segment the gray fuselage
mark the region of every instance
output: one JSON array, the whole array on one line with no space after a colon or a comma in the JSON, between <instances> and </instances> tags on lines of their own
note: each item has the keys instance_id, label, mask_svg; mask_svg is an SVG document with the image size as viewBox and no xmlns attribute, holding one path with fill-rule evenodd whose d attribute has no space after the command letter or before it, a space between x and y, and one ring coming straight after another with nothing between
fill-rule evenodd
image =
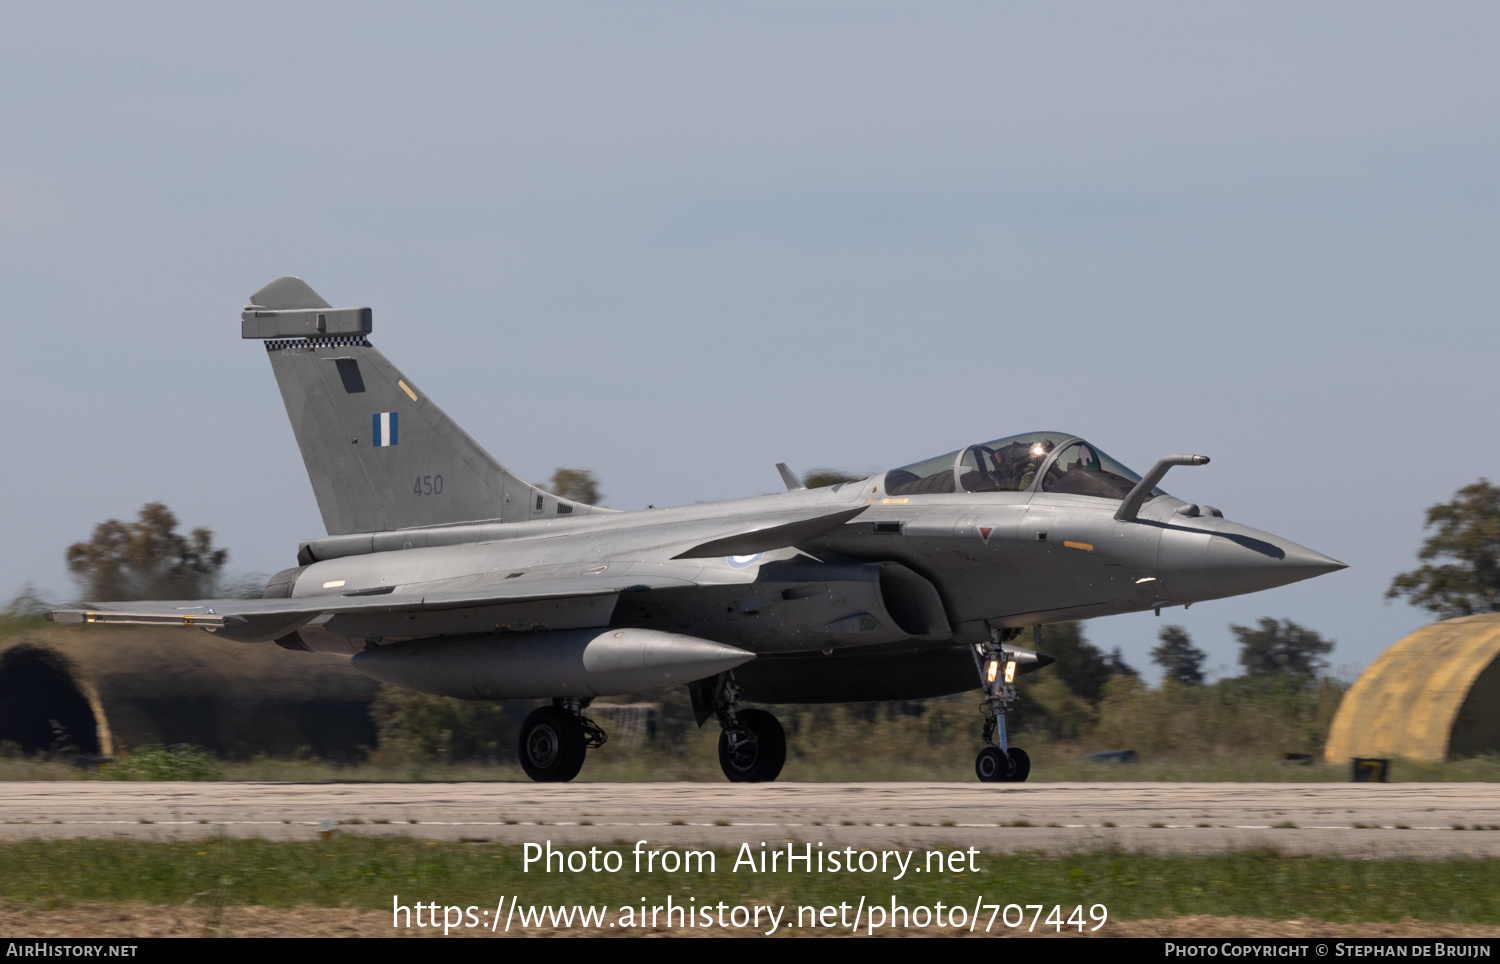
<instances>
[{"instance_id":1,"label":"gray fuselage","mask_svg":"<svg viewBox=\"0 0 1500 964\"><path fill-rule=\"evenodd\" d=\"M357 652L367 641L461 632L613 625L656 628L728 643L762 654L816 651L907 640L926 642L983 640L990 631L1180 605L1271 588L1342 567L1333 560L1284 539L1229 521L1169 496L1156 496L1132 522L1115 520L1119 499L1029 491L886 496L881 475L860 482L728 502L493 525L474 525L380 533L381 542L413 547L374 551L373 536L335 537L304 544L304 558L319 559L295 574L294 597L392 591L434 593L508 582L609 575L653 584L635 592L410 615L336 616L302 632L313 648ZM799 546L740 557L674 559L671 554L698 533L714 534L728 521L792 508L866 506L858 517Z\"/></svg>"}]
</instances>

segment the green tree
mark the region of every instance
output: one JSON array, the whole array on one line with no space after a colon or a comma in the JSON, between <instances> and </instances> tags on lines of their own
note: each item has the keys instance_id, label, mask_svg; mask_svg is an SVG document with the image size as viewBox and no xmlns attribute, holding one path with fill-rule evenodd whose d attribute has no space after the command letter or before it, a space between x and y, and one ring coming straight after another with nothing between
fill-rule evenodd
<instances>
[{"instance_id":1,"label":"green tree","mask_svg":"<svg viewBox=\"0 0 1500 964\"><path fill-rule=\"evenodd\" d=\"M438 696L382 685L371 708L371 715L377 727L378 752L388 762L397 763L489 761L498 762L513 760L519 727L508 714L504 702L472 701Z\"/></svg>"},{"instance_id":2,"label":"green tree","mask_svg":"<svg viewBox=\"0 0 1500 964\"><path fill-rule=\"evenodd\" d=\"M1489 612L1500 612L1500 489L1484 478L1458 491L1453 501L1428 508L1424 528L1436 528L1417 554L1421 560L1453 559L1440 565L1429 564L1395 577L1386 598L1407 597L1409 603L1427 609L1443 619Z\"/></svg>"},{"instance_id":3,"label":"green tree","mask_svg":"<svg viewBox=\"0 0 1500 964\"><path fill-rule=\"evenodd\" d=\"M1199 686L1205 681L1201 668L1207 654L1194 646L1187 631L1181 626L1170 625L1162 628L1159 634L1160 644L1151 651L1152 661L1164 669L1166 678L1188 686Z\"/></svg>"},{"instance_id":4,"label":"green tree","mask_svg":"<svg viewBox=\"0 0 1500 964\"><path fill-rule=\"evenodd\" d=\"M28 581L0 613L0 619L17 621L36 618L56 607L44 598L34 585Z\"/></svg>"},{"instance_id":5,"label":"green tree","mask_svg":"<svg viewBox=\"0 0 1500 964\"><path fill-rule=\"evenodd\" d=\"M597 505L602 499L598 482L591 470L581 469L558 468L551 477L550 488L553 493L563 498L588 505Z\"/></svg>"},{"instance_id":6,"label":"green tree","mask_svg":"<svg viewBox=\"0 0 1500 964\"><path fill-rule=\"evenodd\" d=\"M1325 641L1318 632L1302 627L1289 619L1280 621L1270 618L1261 618L1257 629L1231 624L1230 629L1238 639L1241 648L1239 661L1246 671L1246 675L1255 677L1290 676L1314 677L1328 664L1319 657L1332 651L1335 645L1333 640Z\"/></svg>"},{"instance_id":7,"label":"green tree","mask_svg":"<svg viewBox=\"0 0 1500 964\"><path fill-rule=\"evenodd\" d=\"M1065 622L1043 626L1041 652L1058 660L1052 668L1071 692L1091 703L1095 703L1102 697L1106 683L1113 677L1119 675L1137 676L1137 672L1124 661L1118 647L1108 654L1085 640L1079 622ZM1030 645L1027 637L1015 641L1022 645Z\"/></svg>"},{"instance_id":8,"label":"green tree","mask_svg":"<svg viewBox=\"0 0 1500 964\"><path fill-rule=\"evenodd\" d=\"M112 519L96 526L92 539L69 546L66 555L68 567L90 602L131 599L186 599L213 596L229 551L212 547L212 531L201 527L184 536L176 532L177 517L162 503L149 503L141 508L137 522L127 523Z\"/></svg>"},{"instance_id":9,"label":"green tree","mask_svg":"<svg viewBox=\"0 0 1500 964\"><path fill-rule=\"evenodd\" d=\"M855 475L839 470L827 468L816 468L810 470L803 478L804 483L809 489L829 486L845 482L859 481L867 476Z\"/></svg>"}]
</instances>

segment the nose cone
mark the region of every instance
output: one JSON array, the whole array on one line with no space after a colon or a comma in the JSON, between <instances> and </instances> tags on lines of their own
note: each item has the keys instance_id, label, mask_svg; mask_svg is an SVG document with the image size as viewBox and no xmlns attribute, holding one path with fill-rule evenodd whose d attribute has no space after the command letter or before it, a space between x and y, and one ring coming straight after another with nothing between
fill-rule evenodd
<instances>
[{"instance_id":1,"label":"nose cone","mask_svg":"<svg viewBox=\"0 0 1500 964\"><path fill-rule=\"evenodd\" d=\"M1346 568L1346 564L1288 540L1243 525L1224 523L1209 538L1205 559L1206 573L1215 595L1219 597L1249 593L1285 585Z\"/></svg>"}]
</instances>

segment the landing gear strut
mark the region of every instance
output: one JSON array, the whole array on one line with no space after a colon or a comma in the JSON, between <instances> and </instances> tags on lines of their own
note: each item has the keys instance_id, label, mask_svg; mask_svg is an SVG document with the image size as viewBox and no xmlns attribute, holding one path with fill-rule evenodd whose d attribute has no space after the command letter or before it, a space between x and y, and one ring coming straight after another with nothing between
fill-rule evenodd
<instances>
[{"instance_id":1,"label":"landing gear strut","mask_svg":"<svg viewBox=\"0 0 1500 964\"><path fill-rule=\"evenodd\" d=\"M583 713L590 699L554 699L554 705L538 708L528 715L521 728L519 743L519 761L526 774L536 782L569 782L580 772L587 750L602 746L608 738L603 730Z\"/></svg>"},{"instance_id":2,"label":"landing gear strut","mask_svg":"<svg viewBox=\"0 0 1500 964\"><path fill-rule=\"evenodd\" d=\"M762 709L738 709L739 689L731 673L725 673L716 682L712 697L712 708L721 725L718 749L719 762L724 773L731 782L774 782L784 765L786 754L786 740L784 731L776 716Z\"/></svg>"},{"instance_id":3,"label":"landing gear strut","mask_svg":"<svg viewBox=\"0 0 1500 964\"><path fill-rule=\"evenodd\" d=\"M992 629L990 642L973 645L972 652L985 694L983 738L987 745L977 756L975 766L977 776L983 782L1025 782L1030 770L1030 758L1023 749L1008 746L1006 715L1019 697L1013 684L1016 673L1017 664L1012 654L1003 648L1000 630Z\"/></svg>"}]
</instances>

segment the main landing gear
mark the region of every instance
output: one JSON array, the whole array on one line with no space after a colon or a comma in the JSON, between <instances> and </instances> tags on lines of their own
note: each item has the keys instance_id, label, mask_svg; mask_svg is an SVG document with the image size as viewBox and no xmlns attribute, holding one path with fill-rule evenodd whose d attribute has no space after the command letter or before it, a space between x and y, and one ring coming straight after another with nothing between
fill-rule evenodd
<instances>
[{"instance_id":1,"label":"main landing gear","mask_svg":"<svg viewBox=\"0 0 1500 964\"><path fill-rule=\"evenodd\" d=\"M521 728L519 743L519 761L526 774L536 782L569 782L580 772L587 750L601 747L608 737L597 724L583 713L591 699L554 699L552 706L538 708L528 715Z\"/></svg>"},{"instance_id":2,"label":"main landing gear","mask_svg":"<svg viewBox=\"0 0 1500 964\"><path fill-rule=\"evenodd\" d=\"M707 706L718 719L721 726L718 747L718 756L722 771L731 782L770 782L776 779L784 765L786 756L786 738L782 726L773 714L759 709L738 709L739 689L731 671L709 682L712 688L694 689L695 713L699 712L699 697L707 697ZM706 711L699 720L706 719Z\"/></svg>"},{"instance_id":3,"label":"main landing gear","mask_svg":"<svg viewBox=\"0 0 1500 964\"><path fill-rule=\"evenodd\" d=\"M1023 749L1008 746L1005 716L1018 698L1014 683L1017 666L1012 654L1002 647L1000 630L992 630L990 642L973 645L972 652L985 694L984 712L985 720L982 736L987 745L977 756L975 766L977 776L983 782L1025 782L1030 770L1030 758Z\"/></svg>"}]
</instances>

